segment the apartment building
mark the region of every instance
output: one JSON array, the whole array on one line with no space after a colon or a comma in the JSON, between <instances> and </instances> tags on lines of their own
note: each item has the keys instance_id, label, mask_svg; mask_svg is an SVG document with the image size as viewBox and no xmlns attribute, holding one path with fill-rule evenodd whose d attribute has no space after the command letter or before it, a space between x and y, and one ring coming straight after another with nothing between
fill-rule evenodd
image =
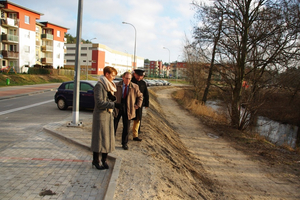
<instances>
[{"instance_id":1,"label":"apartment building","mask_svg":"<svg viewBox=\"0 0 300 200\"><path fill-rule=\"evenodd\" d=\"M52 66L55 68L63 66L65 62L64 59L64 46L65 40L64 36L68 29L64 27L48 22L37 22L43 14L25 7L19 5L7 0L0 0L1 18L1 22L0 29L1 33L0 50L0 69L12 68L19 73L27 73L29 67L36 65L43 65Z\"/></svg>"},{"instance_id":2,"label":"apartment building","mask_svg":"<svg viewBox=\"0 0 300 200\"><path fill-rule=\"evenodd\" d=\"M136 68L144 67L144 58L136 56L136 63L134 63L134 55L114 50L102 44L94 43L92 44L81 44L79 63L81 73L85 73L97 75L103 75L103 68L106 66L111 66L117 69L119 76L126 71L131 71ZM76 44L65 44L66 48L66 52L65 57L66 61L65 68L70 68L74 69L75 65Z\"/></svg>"},{"instance_id":3,"label":"apartment building","mask_svg":"<svg viewBox=\"0 0 300 200\"><path fill-rule=\"evenodd\" d=\"M146 71L147 72L149 77L161 77L180 78L184 78L186 75L186 62L178 62L170 63L170 65L169 66L163 65L162 61L150 61L149 66L145 67Z\"/></svg>"}]
</instances>

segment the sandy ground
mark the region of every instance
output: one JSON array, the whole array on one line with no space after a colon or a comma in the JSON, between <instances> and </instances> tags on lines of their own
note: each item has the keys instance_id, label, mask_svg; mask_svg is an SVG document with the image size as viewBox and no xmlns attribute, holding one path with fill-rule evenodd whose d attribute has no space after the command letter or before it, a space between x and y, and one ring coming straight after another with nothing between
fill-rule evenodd
<instances>
[{"instance_id":1,"label":"sandy ground","mask_svg":"<svg viewBox=\"0 0 300 200\"><path fill-rule=\"evenodd\" d=\"M144 140L141 142L132 141L132 135L130 135L129 150L126 151L121 148L121 127L119 127L116 140L116 149L115 154L122 158L122 164L114 197L115 200L128 199L232 199L272 199L300 199L300 183L299 176L284 170L282 167L275 164L270 165L256 160L235 148L216 131L202 124L200 120L194 117L186 111L180 108L176 102L171 98L171 93L177 89L176 87L165 87L156 91L156 95L151 95L150 106L146 111L143 121L142 128L143 133L139 136Z\"/></svg>"}]
</instances>

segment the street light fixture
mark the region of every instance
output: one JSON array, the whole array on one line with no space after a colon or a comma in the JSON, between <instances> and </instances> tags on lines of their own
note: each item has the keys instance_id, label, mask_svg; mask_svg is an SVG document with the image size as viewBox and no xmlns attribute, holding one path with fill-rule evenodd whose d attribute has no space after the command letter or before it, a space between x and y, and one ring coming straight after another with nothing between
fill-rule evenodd
<instances>
[{"instance_id":1,"label":"street light fixture","mask_svg":"<svg viewBox=\"0 0 300 200\"><path fill-rule=\"evenodd\" d=\"M89 52L87 48L87 53L86 66L86 80L88 80L88 63L89 61L88 58L89 60L88 56L88 52ZM91 41L98 38L93 38L88 41L92 42Z\"/></svg>"},{"instance_id":2,"label":"street light fixture","mask_svg":"<svg viewBox=\"0 0 300 200\"><path fill-rule=\"evenodd\" d=\"M164 47L163 48L163 49L167 49L169 52L169 67L171 67L170 64L170 50L168 48Z\"/></svg>"},{"instance_id":3,"label":"street light fixture","mask_svg":"<svg viewBox=\"0 0 300 200\"><path fill-rule=\"evenodd\" d=\"M93 38L88 41L91 42L93 40L98 38Z\"/></svg>"},{"instance_id":4,"label":"street light fixture","mask_svg":"<svg viewBox=\"0 0 300 200\"><path fill-rule=\"evenodd\" d=\"M130 25L134 28L135 32L135 36L134 51L134 70L136 68L135 64L136 66L136 30L135 26L131 24L126 22L122 22L122 24L126 24Z\"/></svg>"}]
</instances>

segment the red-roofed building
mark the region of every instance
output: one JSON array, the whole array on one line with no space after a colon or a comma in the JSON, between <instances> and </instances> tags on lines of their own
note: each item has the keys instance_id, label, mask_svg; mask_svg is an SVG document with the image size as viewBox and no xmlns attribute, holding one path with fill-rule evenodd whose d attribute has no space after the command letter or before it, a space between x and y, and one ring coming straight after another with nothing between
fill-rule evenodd
<instances>
[{"instance_id":1,"label":"red-roofed building","mask_svg":"<svg viewBox=\"0 0 300 200\"><path fill-rule=\"evenodd\" d=\"M38 12L6 0L0 0L1 20L1 24L0 29L1 33L0 50L0 68L14 68L19 73L25 73L28 71L28 67L31 67L37 64L42 65L49 65L55 68L64 65L64 45L65 41L64 36L68 29L48 22L37 22L43 14Z\"/></svg>"}]
</instances>

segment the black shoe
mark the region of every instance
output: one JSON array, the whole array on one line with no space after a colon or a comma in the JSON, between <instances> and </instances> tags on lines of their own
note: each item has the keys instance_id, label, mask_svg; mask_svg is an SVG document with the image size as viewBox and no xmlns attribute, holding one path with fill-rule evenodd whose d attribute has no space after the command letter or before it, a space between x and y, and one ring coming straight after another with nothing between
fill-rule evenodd
<instances>
[{"instance_id":1,"label":"black shoe","mask_svg":"<svg viewBox=\"0 0 300 200\"><path fill-rule=\"evenodd\" d=\"M106 161L103 162L102 160L102 164L105 169L109 169L109 167Z\"/></svg>"},{"instance_id":2,"label":"black shoe","mask_svg":"<svg viewBox=\"0 0 300 200\"><path fill-rule=\"evenodd\" d=\"M127 145L122 145L122 147L124 150L128 150L128 145L126 144Z\"/></svg>"},{"instance_id":3,"label":"black shoe","mask_svg":"<svg viewBox=\"0 0 300 200\"><path fill-rule=\"evenodd\" d=\"M136 137L132 139L135 141L141 141L143 140L137 137Z\"/></svg>"},{"instance_id":4,"label":"black shoe","mask_svg":"<svg viewBox=\"0 0 300 200\"><path fill-rule=\"evenodd\" d=\"M99 165L99 163L92 162L92 167L94 167L99 170L103 170L106 168L102 165Z\"/></svg>"}]
</instances>

